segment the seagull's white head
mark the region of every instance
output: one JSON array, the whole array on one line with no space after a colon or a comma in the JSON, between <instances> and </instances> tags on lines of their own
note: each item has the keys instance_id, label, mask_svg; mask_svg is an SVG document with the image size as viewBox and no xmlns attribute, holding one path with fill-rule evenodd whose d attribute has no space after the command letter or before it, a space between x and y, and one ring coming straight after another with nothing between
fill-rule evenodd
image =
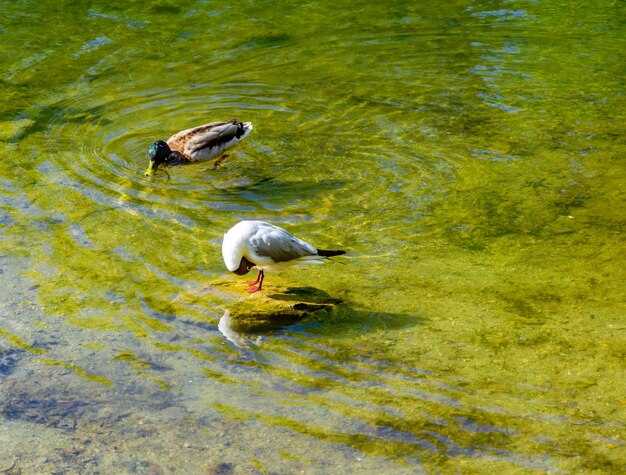
<instances>
[{"instance_id":1,"label":"seagull's white head","mask_svg":"<svg viewBox=\"0 0 626 475\"><path fill-rule=\"evenodd\" d=\"M248 235L249 222L243 221L229 230L224 236L222 247L222 254L224 262L229 271L233 272L238 275L246 275L255 264L245 257L246 252L249 248Z\"/></svg>"},{"instance_id":2,"label":"seagull's white head","mask_svg":"<svg viewBox=\"0 0 626 475\"><path fill-rule=\"evenodd\" d=\"M233 242L228 240L228 232L224 236L224 240L222 243L222 256L227 269L232 272L239 267L239 263L241 260L241 254L237 252L233 245Z\"/></svg>"}]
</instances>

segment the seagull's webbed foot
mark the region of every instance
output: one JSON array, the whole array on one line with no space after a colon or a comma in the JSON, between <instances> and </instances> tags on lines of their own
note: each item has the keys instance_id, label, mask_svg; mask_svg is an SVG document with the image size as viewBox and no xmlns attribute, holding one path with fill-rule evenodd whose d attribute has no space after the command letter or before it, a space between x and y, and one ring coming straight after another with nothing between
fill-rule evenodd
<instances>
[{"instance_id":1,"label":"seagull's webbed foot","mask_svg":"<svg viewBox=\"0 0 626 475\"><path fill-rule=\"evenodd\" d=\"M262 289L262 285L264 278L264 274L263 270L259 270L256 281L249 281L245 283L249 286L248 291L249 293L253 293L261 290Z\"/></svg>"},{"instance_id":2,"label":"seagull's webbed foot","mask_svg":"<svg viewBox=\"0 0 626 475\"><path fill-rule=\"evenodd\" d=\"M255 285L260 283L258 282L262 282L263 276L263 272L261 271L259 271L257 275L257 277L255 281L248 281L247 280L246 285L250 286L254 286Z\"/></svg>"}]
</instances>

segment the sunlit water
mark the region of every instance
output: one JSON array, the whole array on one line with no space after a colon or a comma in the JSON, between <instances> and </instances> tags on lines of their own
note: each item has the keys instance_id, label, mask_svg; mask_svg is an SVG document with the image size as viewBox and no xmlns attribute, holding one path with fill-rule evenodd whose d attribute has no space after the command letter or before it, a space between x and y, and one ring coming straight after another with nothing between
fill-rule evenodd
<instances>
[{"instance_id":1,"label":"sunlit water","mask_svg":"<svg viewBox=\"0 0 626 475\"><path fill-rule=\"evenodd\" d=\"M187 4L139 2L127 7L50 2L4 2L0 31L2 99L0 108L0 470L9 473L319 473L620 472L626 463L624 252L624 7L614 2L495 1L475 2L352 2L195 2ZM227 273L220 255L221 235L237 221L246 218L269 220L322 247L347 249L344 261L282 275L293 288L312 287L342 304L272 333L229 333L220 296L200 292L207 283ZM209 164L173 169L145 179L147 145L190 126L234 117L254 122L255 130L216 171Z\"/></svg>"}]
</instances>

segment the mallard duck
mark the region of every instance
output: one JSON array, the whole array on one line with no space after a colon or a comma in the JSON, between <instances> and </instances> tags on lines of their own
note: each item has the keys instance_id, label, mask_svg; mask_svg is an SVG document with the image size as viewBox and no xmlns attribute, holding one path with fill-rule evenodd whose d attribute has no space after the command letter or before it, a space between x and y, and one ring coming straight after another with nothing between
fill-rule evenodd
<instances>
[{"instance_id":1,"label":"mallard duck","mask_svg":"<svg viewBox=\"0 0 626 475\"><path fill-rule=\"evenodd\" d=\"M241 122L233 119L227 122L213 122L178 132L166 141L156 141L149 147L149 165L145 173L146 177L152 175L162 163L167 166L180 165L205 161L220 155L226 150L232 147L249 134L253 128L251 122Z\"/></svg>"},{"instance_id":2,"label":"mallard duck","mask_svg":"<svg viewBox=\"0 0 626 475\"><path fill-rule=\"evenodd\" d=\"M261 290L264 278L264 270L281 271L293 265L308 264L323 264L329 257L342 255L347 252L340 250L321 250L304 241L292 235L284 229L262 221L241 221L231 228L224 236L222 247L223 260L228 270L238 275L246 275L253 266L259 270L256 281L248 282L248 292L253 293Z\"/></svg>"}]
</instances>

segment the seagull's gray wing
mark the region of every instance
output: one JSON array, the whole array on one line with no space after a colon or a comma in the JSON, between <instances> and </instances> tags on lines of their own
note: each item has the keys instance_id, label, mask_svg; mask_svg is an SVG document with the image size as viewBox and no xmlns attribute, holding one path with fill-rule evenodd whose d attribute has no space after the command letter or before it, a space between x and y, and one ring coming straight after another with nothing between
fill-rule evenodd
<instances>
[{"instance_id":1,"label":"seagull's gray wing","mask_svg":"<svg viewBox=\"0 0 626 475\"><path fill-rule=\"evenodd\" d=\"M249 241L252 248L259 256L271 258L275 263L289 261L306 256L317 255L317 249L311 245L297 238L281 228L265 223L251 236Z\"/></svg>"}]
</instances>

